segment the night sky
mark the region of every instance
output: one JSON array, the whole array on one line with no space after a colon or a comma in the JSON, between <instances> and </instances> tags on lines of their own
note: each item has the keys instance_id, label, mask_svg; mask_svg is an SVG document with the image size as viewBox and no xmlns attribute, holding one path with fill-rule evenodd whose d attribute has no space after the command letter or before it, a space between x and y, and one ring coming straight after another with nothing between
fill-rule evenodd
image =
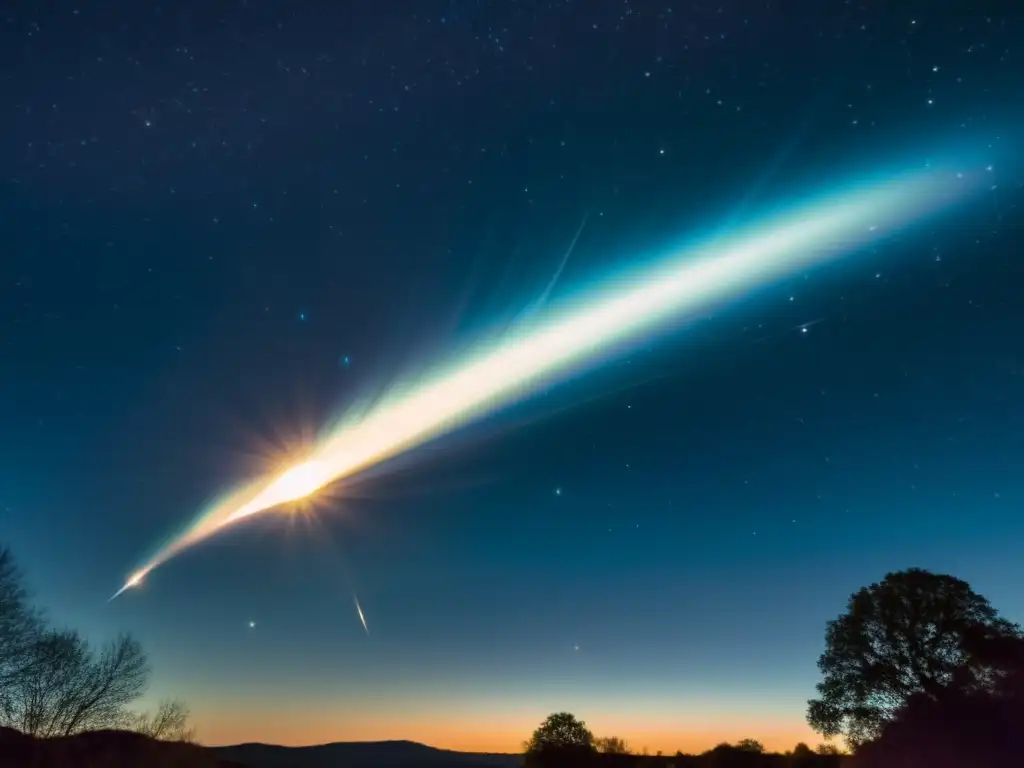
<instances>
[{"instance_id":1,"label":"night sky","mask_svg":"<svg viewBox=\"0 0 1024 768\"><path fill-rule=\"evenodd\" d=\"M1021 259L1024 10L1005 2L700 2L622 1L68 2L10 4L0 15L0 202L0 529L56 622L80 628L98 643L124 630L140 638L156 668L149 698L184 698L204 743L411 739L442 747L514 751L549 712L567 710L638 748L697 750L748 736L780 749L814 737L803 721L828 620L841 612L850 593L892 570L918 566L964 577L1011 620L1023 621L1024 269ZM318 496L302 514L249 520L174 559L114 603L105 602L131 571L224 491L287 464L334 415L545 306L646 261L669 244L731 229L806 192L825 191L860 172L955 159L962 147L992 176L980 197L835 264L796 276L652 336L527 399ZM353 592L367 614L369 637L358 622Z\"/></svg>"}]
</instances>

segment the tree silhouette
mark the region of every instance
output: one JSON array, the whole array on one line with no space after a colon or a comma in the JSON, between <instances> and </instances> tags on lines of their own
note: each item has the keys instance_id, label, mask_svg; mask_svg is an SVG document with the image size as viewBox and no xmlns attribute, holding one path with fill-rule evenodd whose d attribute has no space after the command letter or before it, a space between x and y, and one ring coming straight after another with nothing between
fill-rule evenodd
<instances>
[{"instance_id":1,"label":"tree silhouette","mask_svg":"<svg viewBox=\"0 0 1024 768\"><path fill-rule=\"evenodd\" d=\"M31 649L42 625L41 616L30 606L28 592L24 585L23 577L8 547L0 547L0 712L5 706L7 688L19 677L24 674L32 659Z\"/></svg>"},{"instance_id":2,"label":"tree silhouette","mask_svg":"<svg viewBox=\"0 0 1024 768\"><path fill-rule=\"evenodd\" d=\"M174 741L193 742L195 733L188 723L190 712L186 705L178 700L168 699L160 702L156 711L152 715L142 714L132 715L129 724L131 729L155 739L166 741Z\"/></svg>"},{"instance_id":3,"label":"tree silhouette","mask_svg":"<svg viewBox=\"0 0 1024 768\"><path fill-rule=\"evenodd\" d=\"M45 631L33 644L31 673L21 675L8 689L8 718L11 724L26 733L45 737L67 735L87 730L123 727L129 723L128 705L143 693L148 681L149 667L139 644L128 636L121 636L97 654L76 631Z\"/></svg>"},{"instance_id":4,"label":"tree silhouette","mask_svg":"<svg viewBox=\"0 0 1024 768\"><path fill-rule=\"evenodd\" d=\"M996 642L1001 669L988 681L986 687L974 685L950 685L935 697L922 692L914 694L893 720L885 725L880 736L857 749L853 765L875 768L933 768L946 765L983 767L1021 764L1020 745L1021 724L1024 720L1024 639L1004 639Z\"/></svg>"},{"instance_id":5,"label":"tree silhouette","mask_svg":"<svg viewBox=\"0 0 1024 768\"><path fill-rule=\"evenodd\" d=\"M594 739L594 745L597 751L603 754L610 754L621 755L630 754L628 745L625 740L612 736L610 737L599 737Z\"/></svg>"},{"instance_id":6,"label":"tree silhouette","mask_svg":"<svg viewBox=\"0 0 1024 768\"><path fill-rule=\"evenodd\" d=\"M567 712L551 714L534 732L532 736L524 745L525 756L524 765L528 768L572 768L591 764L596 753L593 735L587 728L584 722Z\"/></svg>"},{"instance_id":7,"label":"tree silhouette","mask_svg":"<svg viewBox=\"0 0 1024 768\"><path fill-rule=\"evenodd\" d=\"M41 613L30 604L21 572L8 548L0 546L0 726L7 726L37 736L61 736L92 730L116 728L134 730L165 740L188 740L192 734L187 727L188 711L181 702L164 701L152 715L138 715L127 707L142 694L148 684L149 666L140 645L126 634L96 652L79 633L72 630L55 631L46 627Z\"/></svg>"},{"instance_id":8,"label":"tree silhouette","mask_svg":"<svg viewBox=\"0 0 1024 768\"><path fill-rule=\"evenodd\" d=\"M788 763L788 768L813 768L819 765L820 757L805 743L801 742L795 746L790 756Z\"/></svg>"},{"instance_id":9,"label":"tree silhouette","mask_svg":"<svg viewBox=\"0 0 1024 768\"><path fill-rule=\"evenodd\" d=\"M882 581L863 588L851 596L846 613L827 624L826 649L817 663L825 678L816 686L821 698L809 700L807 718L812 728L829 738L843 733L854 746L876 737L916 693L935 698L951 685L975 690L989 687L999 674L998 641L1020 637L1019 627L999 617L997 611L963 580L918 569L889 573Z\"/></svg>"},{"instance_id":10,"label":"tree silhouette","mask_svg":"<svg viewBox=\"0 0 1024 768\"><path fill-rule=\"evenodd\" d=\"M755 739L748 738L740 741L735 745L737 749L747 752L764 753L764 747L762 743Z\"/></svg>"}]
</instances>

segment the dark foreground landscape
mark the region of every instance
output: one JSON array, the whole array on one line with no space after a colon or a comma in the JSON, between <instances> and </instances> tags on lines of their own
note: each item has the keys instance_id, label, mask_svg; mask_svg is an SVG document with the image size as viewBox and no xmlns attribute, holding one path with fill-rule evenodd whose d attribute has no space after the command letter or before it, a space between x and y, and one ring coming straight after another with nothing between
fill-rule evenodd
<instances>
[{"instance_id":1,"label":"dark foreground landscape","mask_svg":"<svg viewBox=\"0 0 1024 768\"><path fill-rule=\"evenodd\" d=\"M614 739L599 741L587 748L550 746L537 749L538 728L525 755L466 753L438 749L408 741L336 743L304 747L286 747L256 743L219 747L206 747L186 742L161 741L132 731L99 731L45 739L29 736L9 728L0 728L0 767L9 768L521 768L841 768L1010 768L1021 765L1019 751L997 735L1014 726L990 712L977 711L971 722L941 721L941 713L920 710L921 722L912 717L899 720L899 728L890 728L883 738L850 756L823 745L816 751L801 743L787 753L767 753L754 739L718 746L699 755L636 755L625 751L625 743ZM552 715L545 723L579 723L569 714ZM987 736L995 737L985 745L977 740Z\"/></svg>"},{"instance_id":2,"label":"dark foreground landscape","mask_svg":"<svg viewBox=\"0 0 1024 768\"><path fill-rule=\"evenodd\" d=\"M0 765L4 768L369 768L515 768L534 762L522 755L469 753L438 749L408 741L334 743L307 747L286 747L255 743L221 747L205 747L189 743L161 741L130 731L100 731L42 740L10 729L0 729ZM746 744L722 745L701 755L635 755L623 753L592 753L588 756L566 752L560 755L549 754L551 766L603 765L612 768L647 766L651 768L684 768L690 766L777 766L781 768L833 767L841 764L842 756L816 754L806 747L784 755L756 751Z\"/></svg>"},{"instance_id":3,"label":"dark foreground landscape","mask_svg":"<svg viewBox=\"0 0 1024 768\"><path fill-rule=\"evenodd\" d=\"M11 768L180 768L368 768L375 766L386 768L513 768L522 764L523 756L464 753L438 749L406 741L339 743L306 747L285 747L254 743L223 747L206 747L190 743L161 741L131 731L100 731L43 740L3 727L0 733L0 767Z\"/></svg>"},{"instance_id":4,"label":"dark foreground landscape","mask_svg":"<svg viewBox=\"0 0 1024 768\"><path fill-rule=\"evenodd\" d=\"M132 707L148 686L150 665L139 643L126 634L97 651L77 630L53 628L31 604L9 550L0 547L0 768L459 768L840 768L1020 768L1024 763L1021 735L1024 722L1024 629L1000 616L987 600L959 578L913 568L891 574L851 595L846 611L826 624L825 650L817 662L823 677L807 707L807 723L826 740L814 748L802 743L783 753L771 753L754 737L718 745L698 755L640 753L614 734L593 734L584 721L567 712L552 713L524 740L522 754L459 753L407 741L337 743L304 747L285 747L256 743L211 748L198 744L184 703L168 699L148 713ZM836 742L850 746L852 754L843 754Z\"/></svg>"}]
</instances>

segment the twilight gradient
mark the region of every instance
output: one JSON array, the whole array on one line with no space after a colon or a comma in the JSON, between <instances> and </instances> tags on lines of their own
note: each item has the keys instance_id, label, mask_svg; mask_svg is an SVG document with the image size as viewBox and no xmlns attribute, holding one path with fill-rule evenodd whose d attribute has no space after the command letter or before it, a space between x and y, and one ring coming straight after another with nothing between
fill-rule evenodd
<instances>
[{"instance_id":1,"label":"twilight gradient","mask_svg":"<svg viewBox=\"0 0 1024 768\"><path fill-rule=\"evenodd\" d=\"M56 624L77 627L98 643L124 630L138 636L154 662L150 701L172 695L188 702L202 742L414 739L442 747L512 751L553 710L571 710L594 728L654 751L697 750L748 736L780 749L815 740L803 723L826 625L855 589L912 565L962 576L1012 620L1024 620L1022 536L1024 262L1018 257L1022 201L1019 20L963 2L765 5L543 4L460 2L146 3L112 0L101 5L26 4L7 13L0 37L7 119L0 186L0 539L11 546ZM809 192L841 189L846 180L908 167L921 172L974 171L982 180L976 197L876 239L845 259L787 275L594 358L592 368L342 481L280 515L255 516L183 551L115 602L105 602L133 564L240 482L272 476L304 456L336 413L369 413L381 384L463 358L505 331L585 300L610 276L609 293L683 236L724 241Z\"/></svg>"}]
</instances>

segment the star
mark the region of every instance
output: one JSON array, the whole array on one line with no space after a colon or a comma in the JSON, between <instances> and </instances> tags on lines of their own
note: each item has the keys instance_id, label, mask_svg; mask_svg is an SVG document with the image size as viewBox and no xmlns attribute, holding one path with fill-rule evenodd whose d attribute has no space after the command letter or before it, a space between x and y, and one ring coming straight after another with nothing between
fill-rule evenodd
<instances>
[{"instance_id":1,"label":"star","mask_svg":"<svg viewBox=\"0 0 1024 768\"><path fill-rule=\"evenodd\" d=\"M562 489L561 487L557 487L553 493L557 496L561 496L562 494Z\"/></svg>"},{"instance_id":2,"label":"star","mask_svg":"<svg viewBox=\"0 0 1024 768\"><path fill-rule=\"evenodd\" d=\"M254 629L256 625L255 621L250 620L248 623L248 627L251 629Z\"/></svg>"}]
</instances>

